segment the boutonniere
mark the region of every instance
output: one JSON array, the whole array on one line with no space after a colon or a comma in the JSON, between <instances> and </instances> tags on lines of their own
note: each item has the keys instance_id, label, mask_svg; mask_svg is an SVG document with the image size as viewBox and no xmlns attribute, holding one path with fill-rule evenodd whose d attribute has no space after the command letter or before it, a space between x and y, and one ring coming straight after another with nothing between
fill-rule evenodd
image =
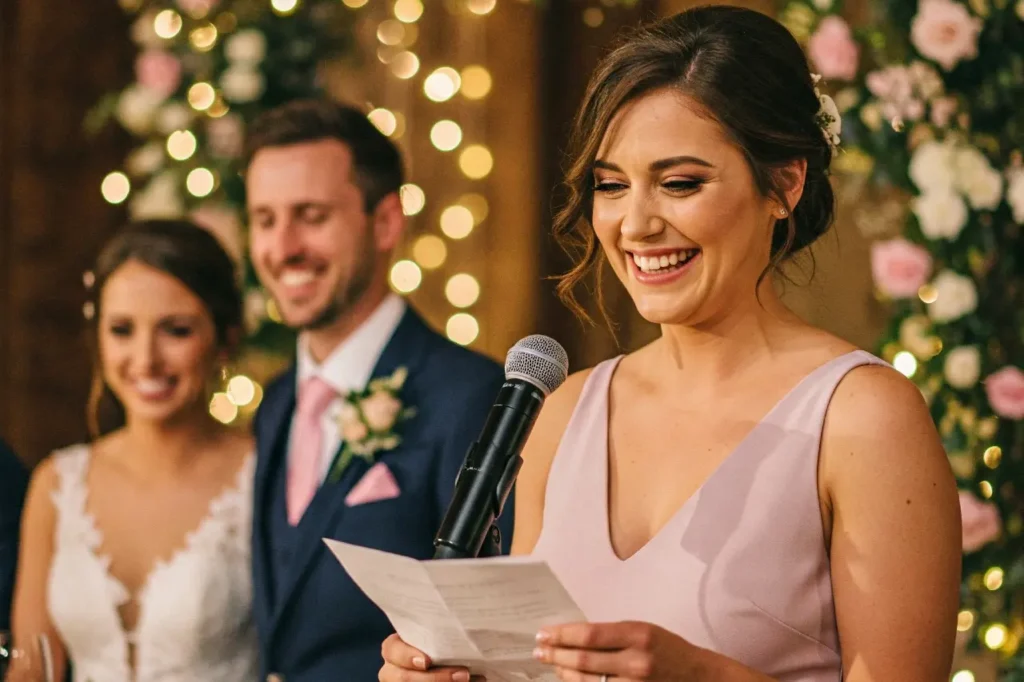
<instances>
[{"instance_id":1,"label":"boutonniere","mask_svg":"<svg viewBox=\"0 0 1024 682\"><path fill-rule=\"evenodd\" d=\"M361 457L371 464L377 453L393 450L402 442L396 428L398 424L414 416L416 409L402 405L399 394L409 373L405 367L399 367L389 376L371 380L364 389L351 391L342 396L342 406L338 416L338 427L344 444L341 452L331 471L330 481L337 482L354 457Z\"/></svg>"}]
</instances>

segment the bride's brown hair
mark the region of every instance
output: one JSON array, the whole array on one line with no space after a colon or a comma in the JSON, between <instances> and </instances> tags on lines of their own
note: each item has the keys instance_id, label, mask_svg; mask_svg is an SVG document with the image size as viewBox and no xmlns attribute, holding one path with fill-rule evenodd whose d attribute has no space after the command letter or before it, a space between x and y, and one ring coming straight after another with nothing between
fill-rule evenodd
<instances>
[{"instance_id":1,"label":"bride's brown hair","mask_svg":"<svg viewBox=\"0 0 1024 682\"><path fill-rule=\"evenodd\" d=\"M92 272L92 313L90 317L90 341L93 359L93 375L87 407L87 422L91 437L95 439L125 425L125 412L123 406L104 382L98 349L98 327L101 317L101 295L108 278L125 263L138 262L163 272L177 279L201 300L212 317L219 347L230 348L242 324L242 300L234 262L214 236L206 230L186 220L148 220L129 224L109 241L99 254Z\"/></svg>"}]
</instances>

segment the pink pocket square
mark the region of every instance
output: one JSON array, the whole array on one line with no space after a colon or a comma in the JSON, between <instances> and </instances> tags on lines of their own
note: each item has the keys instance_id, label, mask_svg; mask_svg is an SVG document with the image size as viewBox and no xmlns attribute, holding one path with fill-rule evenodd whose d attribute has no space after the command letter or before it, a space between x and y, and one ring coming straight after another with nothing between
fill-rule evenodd
<instances>
[{"instance_id":1,"label":"pink pocket square","mask_svg":"<svg viewBox=\"0 0 1024 682\"><path fill-rule=\"evenodd\" d=\"M354 506L398 497L401 492L395 478L385 463L379 462L371 467L351 490L345 499L346 506Z\"/></svg>"}]
</instances>

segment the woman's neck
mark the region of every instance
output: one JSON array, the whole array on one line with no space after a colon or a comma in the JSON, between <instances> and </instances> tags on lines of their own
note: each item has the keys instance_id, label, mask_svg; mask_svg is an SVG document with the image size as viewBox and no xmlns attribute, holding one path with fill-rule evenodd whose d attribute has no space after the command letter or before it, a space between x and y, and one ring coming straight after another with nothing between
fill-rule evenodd
<instances>
[{"instance_id":1,"label":"woman's neck","mask_svg":"<svg viewBox=\"0 0 1024 682\"><path fill-rule=\"evenodd\" d=\"M221 436L223 432L223 426L214 420L205 409L198 409L166 421L155 421L133 418L129 414L123 433L124 442L134 464L141 470L156 473L174 474L187 468L204 449L209 444Z\"/></svg>"},{"instance_id":2,"label":"woman's neck","mask_svg":"<svg viewBox=\"0 0 1024 682\"><path fill-rule=\"evenodd\" d=\"M794 329L804 325L803 321L783 304L770 282L766 280L761 288L759 297L751 296L736 303L722 314L697 325L662 325L662 344L668 368L685 374L687 382L695 386L715 386L743 373L745 369L775 357L782 348L790 348Z\"/></svg>"}]
</instances>

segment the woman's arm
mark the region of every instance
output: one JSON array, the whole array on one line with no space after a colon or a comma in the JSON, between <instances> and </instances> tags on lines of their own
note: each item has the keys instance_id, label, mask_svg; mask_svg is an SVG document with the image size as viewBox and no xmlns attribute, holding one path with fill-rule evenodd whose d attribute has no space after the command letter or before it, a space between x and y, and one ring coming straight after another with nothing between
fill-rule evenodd
<instances>
[{"instance_id":1,"label":"woman's arm","mask_svg":"<svg viewBox=\"0 0 1024 682\"><path fill-rule=\"evenodd\" d=\"M56 472L51 459L47 459L36 468L31 477L22 522L18 566L15 587L12 621L13 638L16 646L22 647L40 635L47 635L52 650L55 680L64 680L66 665L66 653L61 640L50 619L47 601L47 584L53 549L56 513L50 496L56 485Z\"/></svg>"},{"instance_id":2,"label":"woman's arm","mask_svg":"<svg viewBox=\"0 0 1024 682\"><path fill-rule=\"evenodd\" d=\"M522 453L523 465L516 481L514 530L511 551L511 555L526 555L531 553L541 533L548 475L562 437L580 396L584 384L591 370L587 369L569 376L563 384L547 398Z\"/></svg>"},{"instance_id":3,"label":"woman's arm","mask_svg":"<svg viewBox=\"0 0 1024 682\"><path fill-rule=\"evenodd\" d=\"M887 367L869 366L855 369L841 382L833 398L823 433L820 471L832 511L831 558L833 588L846 682L936 682L948 680L953 655L961 573L961 530L957 489L945 452L920 391L908 380Z\"/></svg>"}]
</instances>

